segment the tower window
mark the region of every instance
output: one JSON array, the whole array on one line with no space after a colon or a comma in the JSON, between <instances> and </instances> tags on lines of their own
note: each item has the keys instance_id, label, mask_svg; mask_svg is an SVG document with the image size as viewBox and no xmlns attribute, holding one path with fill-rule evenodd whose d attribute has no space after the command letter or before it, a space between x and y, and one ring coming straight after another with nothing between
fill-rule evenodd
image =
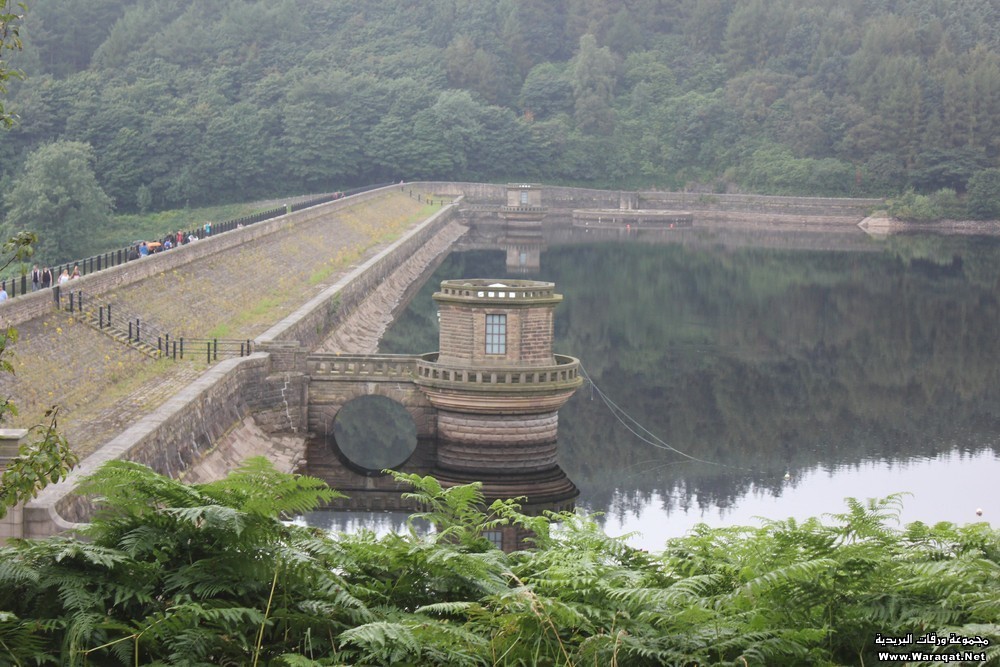
<instances>
[{"instance_id":1,"label":"tower window","mask_svg":"<svg viewBox=\"0 0 1000 667\"><path fill-rule=\"evenodd\" d=\"M488 314L486 317L486 327L485 350L486 354L499 355L506 354L506 314Z\"/></svg>"},{"instance_id":2,"label":"tower window","mask_svg":"<svg viewBox=\"0 0 1000 667\"><path fill-rule=\"evenodd\" d=\"M518 194L520 194L520 205L527 205L529 202L529 193L526 191L522 191Z\"/></svg>"}]
</instances>

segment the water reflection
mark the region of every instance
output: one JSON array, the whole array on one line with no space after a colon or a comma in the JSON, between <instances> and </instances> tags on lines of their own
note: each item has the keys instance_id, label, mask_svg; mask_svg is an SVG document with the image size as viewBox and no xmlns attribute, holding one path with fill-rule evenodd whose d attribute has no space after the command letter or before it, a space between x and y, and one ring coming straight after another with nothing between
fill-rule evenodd
<instances>
[{"instance_id":1,"label":"water reflection","mask_svg":"<svg viewBox=\"0 0 1000 667\"><path fill-rule=\"evenodd\" d=\"M1000 246L992 239L905 237L878 243L854 237L842 245L810 239L810 250L763 247L687 232L659 245L631 242L588 243L586 238L548 239L537 278L558 284L565 297L556 320L556 349L579 357L596 384L626 413L668 445L712 465L698 463L635 436L586 385L560 412L560 465L581 490L580 504L605 513L609 533L636 527L657 537L636 542L656 548L664 535L682 534L696 519L717 523L745 523L756 510L778 519L810 506L812 514L841 511L843 496L874 497L901 490L917 493L907 504L921 508L927 499L940 510L927 520L975 521L968 505L985 506L987 519L1000 512L996 497L978 500L963 492L988 488L983 475L1000 476L996 442L1000 427L1000 380L995 337L1000 323ZM440 280L465 275L504 275L506 255L500 250L457 253L448 258L382 341L383 353L435 348L437 334L430 294ZM816 491L829 479L829 493ZM947 481L934 485L928 474Z\"/></svg>"}]
</instances>

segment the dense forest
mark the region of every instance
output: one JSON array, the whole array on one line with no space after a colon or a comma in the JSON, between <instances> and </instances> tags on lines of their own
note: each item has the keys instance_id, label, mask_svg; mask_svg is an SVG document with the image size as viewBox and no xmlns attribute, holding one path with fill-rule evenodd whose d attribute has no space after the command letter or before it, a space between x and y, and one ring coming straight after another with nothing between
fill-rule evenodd
<instances>
[{"instance_id":1,"label":"dense forest","mask_svg":"<svg viewBox=\"0 0 1000 667\"><path fill-rule=\"evenodd\" d=\"M120 213L229 202L403 179L533 180L612 187L700 188L784 194L926 196L940 206L969 195L971 216L997 217L991 198L1000 188L1000 10L993 0L600 0L412 0L390 3L367 0L229 0L202 4L169 0L48 0L30 4L21 29L25 49L9 60L27 76L11 83L7 109L21 120L0 139L0 181L12 223L33 219L22 174L45 180L45 156L68 150Z\"/></svg>"}]
</instances>

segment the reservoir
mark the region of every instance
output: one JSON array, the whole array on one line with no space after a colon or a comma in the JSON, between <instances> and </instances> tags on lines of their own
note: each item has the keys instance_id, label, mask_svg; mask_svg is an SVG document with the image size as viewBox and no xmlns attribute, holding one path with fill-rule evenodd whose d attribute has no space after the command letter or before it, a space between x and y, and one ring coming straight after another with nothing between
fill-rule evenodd
<instances>
[{"instance_id":1,"label":"reservoir","mask_svg":"<svg viewBox=\"0 0 1000 667\"><path fill-rule=\"evenodd\" d=\"M564 299L555 311L555 352L579 358L589 379L559 412L559 465L580 491L576 506L597 514L609 535L633 534L628 543L654 551L702 521L710 526L759 525L760 519L804 518L845 511L844 497L866 500L904 492L902 521L1000 522L1000 359L1000 242L990 237L906 236L871 240L862 233L781 237L687 229L650 237L626 232L588 236L585 229L544 241L538 266L511 266L511 252L482 246L456 250L443 261L382 338L380 353L410 353L437 350L436 308L431 296L443 280L470 277L527 278L554 282ZM308 520L341 530L365 523L399 528L399 515L361 515L339 512Z\"/></svg>"}]
</instances>

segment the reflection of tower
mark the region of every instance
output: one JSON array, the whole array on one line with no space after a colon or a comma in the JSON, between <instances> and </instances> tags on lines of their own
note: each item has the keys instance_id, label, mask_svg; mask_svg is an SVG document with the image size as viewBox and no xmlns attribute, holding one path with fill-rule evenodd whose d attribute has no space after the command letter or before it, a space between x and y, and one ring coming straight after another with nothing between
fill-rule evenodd
<instances>
[{"instance_id":1,"label":"reflection of tower","mask_svg":"<svg viewBox=\"0 0 1000 667\"><path fill-rule=\"evenodd\" d=\"M483 482L483 492L489 499L527 496L529 506L560 507L578 496L578 490L557 465L557 411L582 383L577 358L552 353L554 307L562 300L551 283L523 280L455 280L442 282L441 290L433 295L440 312L440 352L423 355L417 365L417 383L438 412L437 476L445 483Z\"/></svg>"},{"instance_id":2,"label":"reflection of tower","mask_svg":"<svg viewBox=\"0 0 1000 667\"><path fill-rule=\"evenodd\" d=\"M507 204L501 208L500 215L505 221L505 237L502 242L507 254L506 259L506 267L509 272L524 274L540 271L540 256L543 249L542 222L547 210L541 204L541 187L529 184L512 184L507 186Z\"/></svg>"}]
</instances>

